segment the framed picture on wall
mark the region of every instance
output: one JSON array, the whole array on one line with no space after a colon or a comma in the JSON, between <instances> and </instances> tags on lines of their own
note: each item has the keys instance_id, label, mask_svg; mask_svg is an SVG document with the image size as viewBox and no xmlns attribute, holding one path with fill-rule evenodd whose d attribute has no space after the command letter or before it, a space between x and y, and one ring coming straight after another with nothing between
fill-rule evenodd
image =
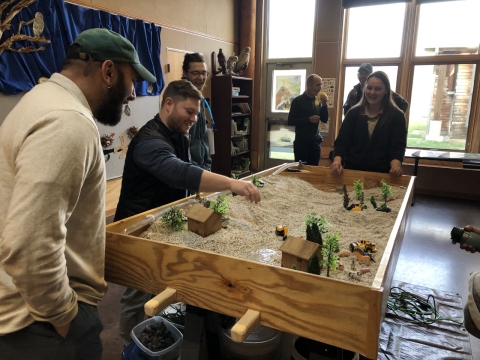
<instances>
[{"instance_id":1,"label":"framed picture on wall","mask_svg":"<svg viewBox=\"0 0 480 360\"><path fill-rule=\"evenodd\" d=\"M306 69L302 69L298 70L273 70L273 80L272 107L271 112L279 112L288 113L291 105L291 101L296 97L302 94L305 90Z\"/></svg>"}]
</instances>

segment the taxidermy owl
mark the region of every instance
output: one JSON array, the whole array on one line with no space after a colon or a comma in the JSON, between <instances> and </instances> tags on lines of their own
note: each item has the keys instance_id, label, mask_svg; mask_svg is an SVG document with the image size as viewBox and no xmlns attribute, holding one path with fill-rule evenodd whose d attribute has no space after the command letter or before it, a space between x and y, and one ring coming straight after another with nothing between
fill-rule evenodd
<instances>
[{"instance_id":1,"label":"taxidermy owl","mask_svg":"<svg viewBox=\"0 0 480 360\"><path fill-rule=\"evenodd\" d=\"M229 74L232 74L236 64L238 60L238 57L237 57L234 52L233 55L230 56L227 62L227 70Z\"/></svg>"},{"instance_id":2,"label":"taxidermy owl","mask_svg":"<svg viewBox=\"0 0 480 360\"><path fill-rule=\"evenodd\" d=\"M246 48L242 49L238 57L238 60L234 68L234 73L238 73L242 71L248 67L250 56L251 48L249 47L244 47Z\"/></svg>"},{"instance_id":3,"label":"taxidermy owl","mask_svg":"<svg viewBox=\"0 0 480 360\"><path fill-rule=\"evenodd\" d=\"M33 24L33 28L34 36L36 37L40 37L44 29L44 23L43 16L40 12L36 12L35 17Z\"/></svg>"},{"instance_id":4,"label":"taxidermy owl","mask_svg":"<svg viewBox=\"0 0 480 360\"><path fill-rule=\"evenodd\" d=\"M221 47L217 56L218 63L220 67L220 69L219 69L222 74L226 74L226 59L224 53L223 54Z\"/></svg>"}]
</instances>

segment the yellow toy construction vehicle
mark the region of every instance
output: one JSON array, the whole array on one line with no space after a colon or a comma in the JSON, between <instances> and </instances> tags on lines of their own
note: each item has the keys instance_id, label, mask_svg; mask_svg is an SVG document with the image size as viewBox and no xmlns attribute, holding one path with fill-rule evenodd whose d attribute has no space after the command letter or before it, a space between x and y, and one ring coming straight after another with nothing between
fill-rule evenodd
<instances>
[{"instance_id":1,"label":"yellow toy construction vehicle","mask_svg":"<svg viewBox=\"0 0 480 360\"><path fill-rule=\"evenodd\" d=\"M277 225L275 230L275 234L278 236L283 236L283 240L287 240L286 239L288 235L288 227L284 225Z\"/></svg>"},{"instance_id":2,"label":"yellow toy construction vehicle","mask_svg":"<svg viewBox=\"0 0 480 360\"><path fill-rule=\"evenodd\" d=\"M359 248L366 252L370 252L373 253L377 252L376 245L377 244L368 241L364 239L361 240L357 242L354 242L350 243L350 250L352 253L355 249Z\"/></svg>"}]
</instances>

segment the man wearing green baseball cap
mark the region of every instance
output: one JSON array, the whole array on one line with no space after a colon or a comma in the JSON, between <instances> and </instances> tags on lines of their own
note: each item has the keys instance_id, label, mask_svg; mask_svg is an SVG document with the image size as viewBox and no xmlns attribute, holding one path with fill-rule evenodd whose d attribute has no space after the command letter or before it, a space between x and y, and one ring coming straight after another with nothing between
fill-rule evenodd
<instances>
[{"instance_id":1,"label":"man wearing green baseball cap","mask_svg":"<svg viewBox=\"0 0 480 360\"><path fill-rule=\"evenodd\" d=\"M100 333L103 328L97 312L97 303L105 294L107 287L104 277L105 237L105 164L96 121L111 126L119 123L124 105L135 99L134 82L144 80L154 83L155 77L141 65L133 45L120 35L105 29L90 29L81 33L70 47L60 73L54 73L49 80L36 86L24 96L6 118L0 128L0 244L0 356L2 360L19 359L84 359L99 360L103 357Z\"/></svg>"}]
</instances>

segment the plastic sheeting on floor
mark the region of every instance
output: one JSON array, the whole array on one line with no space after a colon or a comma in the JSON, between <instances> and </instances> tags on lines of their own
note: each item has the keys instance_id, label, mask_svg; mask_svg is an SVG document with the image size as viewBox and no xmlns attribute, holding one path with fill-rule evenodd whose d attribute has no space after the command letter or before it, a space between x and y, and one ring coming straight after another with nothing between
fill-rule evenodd
<instances>
[{"instance_id":1,"label":"plastic sheeting on floor","mask_svg":"<svg viewBox=\"0 0 480 360\"><path fill-rule=\"evenodd\" d=\"M378 356L378 360L437 360L472 359L469 335L463 326L447 321L440 321L427 325L410 323L398 317L388 308L386 315L381 327ZM436 308L442 316L462 322L463 318L463 307L462 300L459 294L436 290L401 282L393 281L392 285L427 299L429 295L433 295L436 303Z\"/></svg>"}]
</instances>

